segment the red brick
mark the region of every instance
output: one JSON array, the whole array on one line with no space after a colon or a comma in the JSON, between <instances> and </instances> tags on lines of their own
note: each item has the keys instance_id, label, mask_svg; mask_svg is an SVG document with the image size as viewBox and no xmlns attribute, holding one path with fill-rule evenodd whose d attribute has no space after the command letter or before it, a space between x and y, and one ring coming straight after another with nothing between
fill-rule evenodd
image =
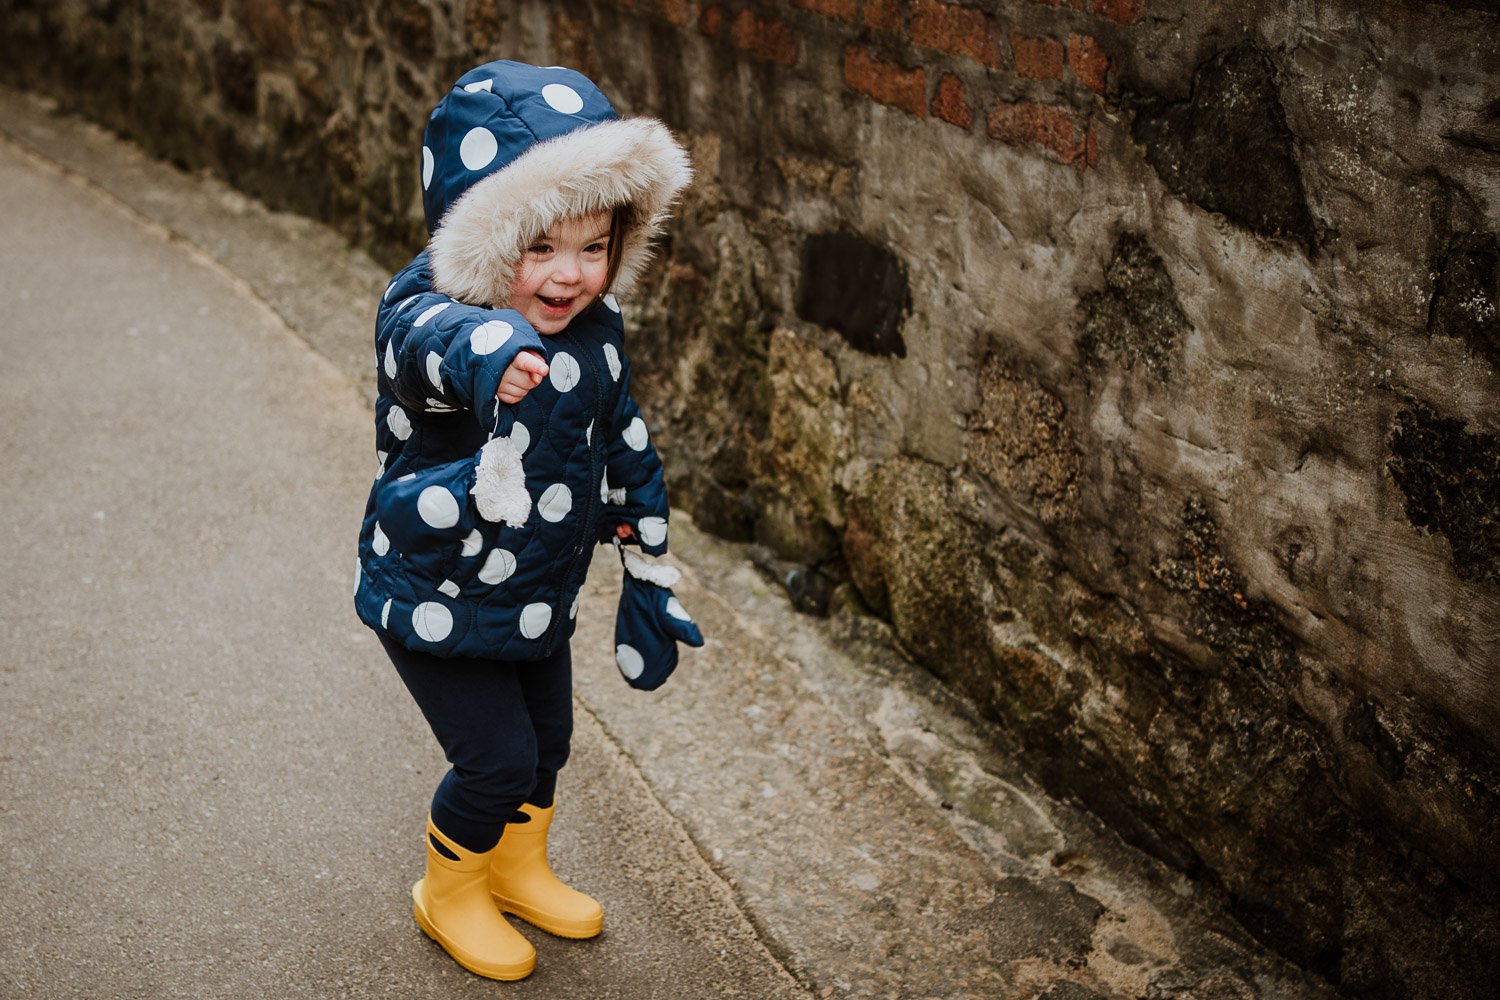
<instances>
[{"instance_id":1,"label":"red brick","mask_svg":"<svg viewBox=\"0 0 1500 1000\"><path fill-rule=\"evenodd\" d=\"M865 25L878 32L899 35L903 29L902 15L897 0L865 0L863 11L863 21Z\"/></svg>"},{"instance_id":2,"label":"red brick","mask_svg":"<svg viewBox=\"0 0 1500 1000\"><path fill-rule=\"evenodd\" d=\"M920 67L909 69L880 59L861 46L851 45L845 49L844 68L844 79L847 86L882 103L908 112L918 117L926 117L925 71Z\"/></svg>"},{"instance_id":3,"label":"red brick","mask_svg":"<svg viewBox=\"0 0 1500 1000\"><path fill-rule=\"evenodd\" d=\"M1093 11L1097 15L1122 24L1131 24L1136 22L1144 15L1145 7L1145 0L1093 0Z\"/></svg>"},{"instance_id":4,"label":"red brick","mask_svg":"<svg viewBox=\"0 0 1500 1000\"><path fill-rule=\"evenodd\" d=\"M1043 80L1062 79L1064 62L1063 46L1054 39L1044 37L1030 38L1012 30L1011 37L1012 53L1016 73L1022 77Z\"/></svg>"},{"instance_id":5,"label":"red brick","mask_svg":"<svg viewBox=\"0 0 1500 1000\"><path fill-rule=\"evenodd\" d=\"M686 25L692 21L696 12L697 5L696 0L657 0L657 8L661 15L674 26L681 27Z\"/></svg>"},{"instance_id":6,"label":"red brick","mask_svg":"<svg viewBox=\"0 0 1500 1000\"><path fill-rule=\"evenodd\" d=\"M1080 131L1076 117L1072 109L1066 107L1042 105L1029 102L1013 103L1001 102L992 109L988 117L987 128L991 137L1011 145L1038 147L1061 163L1075 165L1080 171L1097 163L1097 141L1091 128Z\"/></svg>"},{"instance_id":7,"label":"red brick","mask_svg":"<svg viewBox=\"0 0 1500 1000\"><path fill-rule=\"evenodd\" d=\"M855 16L856 4L855 0L791 0L793 6L803 9L812 11L827 17L845 22L852 22Z\"/></svg>"},{"instance_id":8,"label":"red brick","mask_svg":"<svg viewBox=\"0 0 1500 1000\"><path fill-rule=\"evenodd\" d=\"M998 46L988 20L981 11L934 0L913 0L909 37L913 44L971 58L988 67L996 67L1000 64Z\"/></svg>"},{"instance_id":9,"label":"red brick","mask_svg":"<svg viewBox=\"0 0 1500 1000\"><path fill-rule=\"evenodd\" d=\"M746 9L741 11L732 24L730 36L732 44L755 57L789 66L794 65L798 57L798 43L796 38L784 23L774 17L760 18L750 10Z\"/></svg>"},{"instance_id":10,"label":"red brick","mask_svg":"<svg viewBox=\"0 0 1500 1000\"><path fill-rule=\"evenodd\" d=\"M1068 41L1068 62L1074 77L1092 89L1101 93L1106 92L1107 80L1112 61L1099 43L1091 36L1070 34Z\"/></svg>"},{"instance_id":11,"label":"red brick","mask_svg":"<svg viewBox=\"0 0 1500 1000\"><path fill-rule=\"evenodd\" d=\"M973 114L967 100L963 83L955 74L947 73L941 80L931 104L932 115L968 131L973 123Z\"/></svg>"},{"instance_id":12,"label":"red brick","mask_svg":"<svg viewBox=\"0 0 1500 1000\"><path fill-rule=\"evenodd\" d=\"M718 5L704 9L700 16L699 26L702 33L710 37L716 37L722 22L723 10Z\"/></svg>"}]
</instances>

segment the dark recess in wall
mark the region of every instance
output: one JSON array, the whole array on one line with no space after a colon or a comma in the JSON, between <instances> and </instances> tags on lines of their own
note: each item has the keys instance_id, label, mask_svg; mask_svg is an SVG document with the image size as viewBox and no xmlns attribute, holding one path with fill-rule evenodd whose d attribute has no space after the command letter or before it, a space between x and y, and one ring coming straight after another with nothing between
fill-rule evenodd
<instances>
[{"instance_id":1,"label":"dark recess in wall","mask_svg":"<svg viewBox=\"0 0 1500 1000\"><path fill-rule=\"evenodd\" d=\"M1500 272L1500 251L1495 234L1488 232L1469 232L1452 235L1441 259L1434 267L1435 281L1433 294L1429 304L1428 329L1429 334L1459 338L1465 341L1473 352L1487 358L1493 366L1500 370L1500 300L1497 296L1497 276Z\"/></svg>"},{"instance_id":2,"label":"dark recess in wall","mask_svg":"<svg viewBox=\"0 0 1500 1000\"><path fill-rule=\"evenodd\" d=\"M835 232L811 235L804 244L796 306L798 314L807 321L839 331L854 348L872 355L905 357L907 351L899 328L911 310L911 296L905 266L887 249L851 233Z\"/></svg>"},{"instance_id":3,"label":"dark recess in wall","mask_svg":"<svg viewBox=\"0 0 1500 1000\"><path fill-rule=\"evenodd\" d=\"M1449 542L1451 563L1461 579L1488 582L1500 582L1500 436L1469 433L1461 421L1441 416L1418 401L1412 407L1399 412L1390 439L1391 457L1385 465L1404 495L1407 516L1413 525L1442 535Z\"/></svg>"}]
</instances>

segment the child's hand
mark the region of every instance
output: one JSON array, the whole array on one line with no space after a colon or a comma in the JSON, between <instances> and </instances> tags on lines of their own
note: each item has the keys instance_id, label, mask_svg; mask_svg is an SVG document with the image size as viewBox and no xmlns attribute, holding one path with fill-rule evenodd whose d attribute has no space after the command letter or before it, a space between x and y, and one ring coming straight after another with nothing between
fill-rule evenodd
<instances>
[{"instance_id":1,"label":"child's hand","mask_svg":"<svg viewBox=\"0 0 1500 1000\"><path fill-rule=\"evenodd\" d=\"M623 524L616 525L615 532L618 538L622 540L628 540L634 537L634 529L628 524Z\"/></svg>"},{"instance_id":2,"label":"child's hand","mask_svg":"<svg viewBox=\"0 0 1500 1000\"><path fill-rule=\"evenodd\" d=\"M514 404L519 402L546 377L550 368L541 356L531 351L521 351L503 374L497 393L497 398L503 403Z\"/></svg>"}]
</instances>

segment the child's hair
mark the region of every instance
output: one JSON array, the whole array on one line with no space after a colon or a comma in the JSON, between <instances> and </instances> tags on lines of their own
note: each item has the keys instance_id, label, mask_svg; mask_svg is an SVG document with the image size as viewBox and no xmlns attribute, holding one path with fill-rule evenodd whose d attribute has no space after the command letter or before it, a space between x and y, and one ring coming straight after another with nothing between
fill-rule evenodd
<instances>
[{"instance_id":1,"label":"child's hair","mask_svg":"<svg viewBox=\"0 0 1500 1000\"><path fill-rule=\"evenodd\" d=\"M623 255L622 248L625 235L631 229L635 216L634 207L628 203L616 206L612 211L607 250L608 256L606 278L601 295L610 293L620 272Z\"/></svg>"}]
</instances>

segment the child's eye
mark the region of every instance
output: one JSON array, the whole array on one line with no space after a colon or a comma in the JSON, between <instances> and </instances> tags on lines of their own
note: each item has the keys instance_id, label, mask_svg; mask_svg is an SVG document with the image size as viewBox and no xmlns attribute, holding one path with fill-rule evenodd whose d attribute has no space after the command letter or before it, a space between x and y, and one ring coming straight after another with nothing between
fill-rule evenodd
<instances>
[{"instance_id":1,"label":"child's eye","mask_svg":"<svg viewBox=\"0 0 1500 1000\"><path fill-rule=\"evenodd\" d=\"M590 244L585 247L585 252L592 253L602 253L607 251L607 244L603 242L596 242Z\"/></svg>"},{"instance_id":2,"label":"child's eye","mask_svg":"<svg viewBox=\"0 0 1500 1000\"><path fill-rule=\"evenodd\" d=\"M551 252L552 248L550 244L542 243L536 243L527 247L527 252L533 254L540 255L544 255Z\"/></svg>"}]
</instances>

